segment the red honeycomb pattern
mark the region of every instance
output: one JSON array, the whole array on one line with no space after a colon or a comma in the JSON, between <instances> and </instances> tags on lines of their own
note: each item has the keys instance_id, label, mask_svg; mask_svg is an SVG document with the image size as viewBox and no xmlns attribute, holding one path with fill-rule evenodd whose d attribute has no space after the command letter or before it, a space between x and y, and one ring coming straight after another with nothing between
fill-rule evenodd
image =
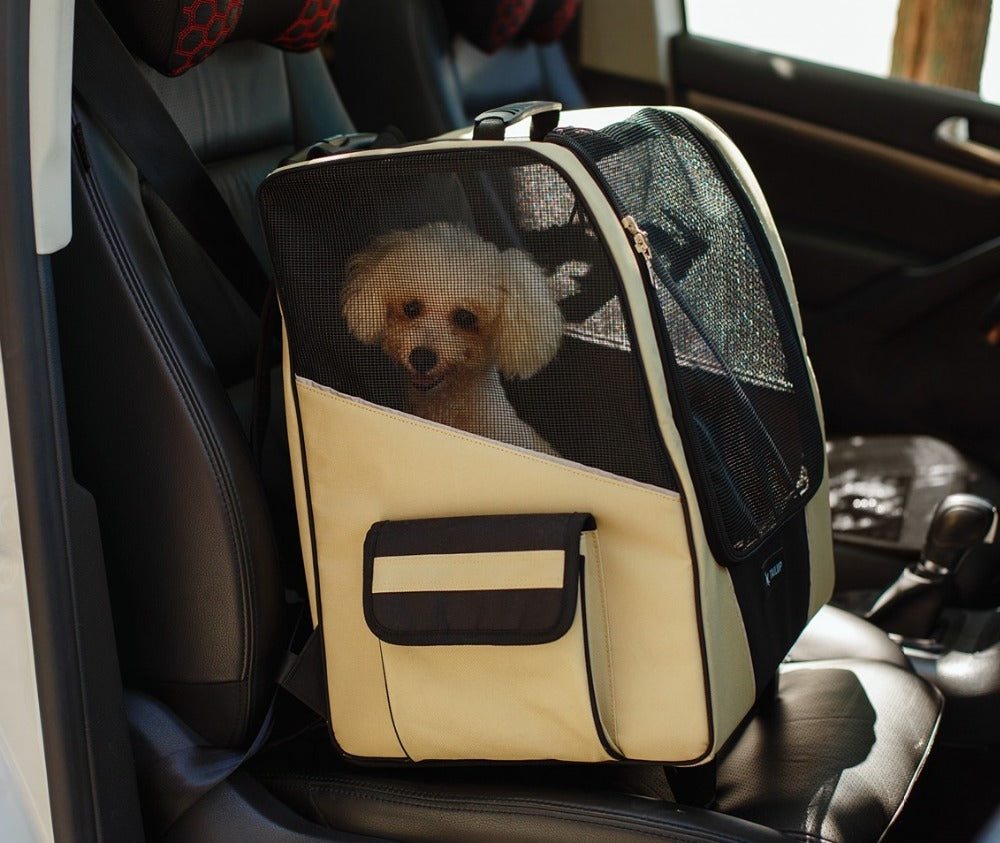
<instances>
[{"instance_id":1,"label":"red honeycomb pattern","mask_svg":"<svg viewBox=\"0 0 1000 843\"><path fill-rule=\"evenodd\" d=\"M550 15L547 20L542 20L538 25L532 27L528 35L533 41L544 44L552 42L560 38L574 18L579 6L580 0L563 0L553 10L543 10ZM538 11L543 11L540 3Z\"/></svg>"},{"instance_id":2,"label":"red honeycomb pattern","mask_svg":"<svg viewBox=\"0 0 1000 843\"><path fill-rule=\"evenodd\" d=\"M169 76L178 76L205 59L234 29L242 11L245 0L191 0L181 8L178 16L177 35L174 48L168 59L167 70Z\"/></svg>"},{"instance_id":3,"label":"red honeycomb pattern","mask_svg":"<svg viewBox=\"0 0 1000 843\"><path fill-rule=\"evenodd\" d=\"M514 37L524 25L534 5L534 0L501 0L496 6L483 47L488 52L492 52L498 49Z\"/></svg>"},{"instance_id":4,"label":"red honeycomb pattern","mask_svg":"<svg viewBox=\"0 0 1000 843\"><path fill-rule=\"evenodd\" d=\"M313 49L319 45L328 32L332 29L340 0L306 0L296 19L283 33L271 42L282 49L295 52L303 52Z\"/></svg>"}]
</instances>

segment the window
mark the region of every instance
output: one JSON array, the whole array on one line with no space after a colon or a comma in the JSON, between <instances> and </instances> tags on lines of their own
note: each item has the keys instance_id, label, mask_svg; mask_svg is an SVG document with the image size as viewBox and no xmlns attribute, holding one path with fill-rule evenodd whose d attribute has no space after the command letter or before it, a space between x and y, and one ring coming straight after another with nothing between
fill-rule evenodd
<instances>
[{"instance_id":1,"label":"window","mask_svg":"<svg viewBox=\"0 0 1000 843\"><path fill-rule=\"evenodd\" d=\"M889 76L892 63L894 39L901 2L916 10L940 7L944 14L952 8L967 14L978 8L981 17L985 15L984 3L971 0L830 0L824 3L817 0L758 0L752 3L734 3L729 0L686 0L687 29L693 34L736 43L798 58L881 76ZM979 81L979 95L986 100L1000 103L1000 9L994 7L986 34L984 58ZM918 21L916 27L929 25Z\"/></svg>"}]
</instances>

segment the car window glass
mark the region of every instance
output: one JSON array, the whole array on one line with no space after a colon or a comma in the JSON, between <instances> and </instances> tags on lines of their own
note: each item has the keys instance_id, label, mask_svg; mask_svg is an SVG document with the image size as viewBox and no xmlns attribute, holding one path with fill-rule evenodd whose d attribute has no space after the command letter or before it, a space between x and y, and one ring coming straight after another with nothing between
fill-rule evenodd
<instances>
[{"instance_id":1,"label":"car window glass","mask_svg":"<svg viewBox=\"0 0 1000 843\"><path fill-rule=\"evenodd\" d=\"M977 91L983 99L1000 103L1000 11L988 0L811 0L761 0L751 3L734 4L729 0L685 0L687 24L690 33L883 77L891 75L926 83Z\"/></svg>"}]
</instances>

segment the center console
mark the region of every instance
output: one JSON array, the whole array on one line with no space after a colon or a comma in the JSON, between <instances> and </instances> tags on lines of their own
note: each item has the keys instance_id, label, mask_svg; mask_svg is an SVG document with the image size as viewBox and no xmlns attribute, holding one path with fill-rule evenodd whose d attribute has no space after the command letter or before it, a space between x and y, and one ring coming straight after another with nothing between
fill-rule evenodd
<instances>
[{"instance_id":1,"label":"center console","mask_svg":"<svg viewBox=\"0 0 1000 843\"><path fill-rule=\"evenodd\" d=\"M856 437L827 444L838 582L835 603L869 619L900 644L916 671L941 689L947 702L939 739L953 745L1000 744L1000 604L1000 543L997 512L992 501L1000 500L999 484L945 443L926 437Z\"/></svg>"}]
</instances>

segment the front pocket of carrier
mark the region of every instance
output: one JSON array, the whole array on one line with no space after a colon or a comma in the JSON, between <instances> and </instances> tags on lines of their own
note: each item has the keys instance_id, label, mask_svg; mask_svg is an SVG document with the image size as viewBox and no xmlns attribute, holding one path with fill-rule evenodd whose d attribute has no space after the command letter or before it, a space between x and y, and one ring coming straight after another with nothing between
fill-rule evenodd
<instances>
[{"instance_id":1,"label":"front pocket of carrier","mask_svg":"<svg viewBox=\"0 0 1000 843\"><path fill-rule=\"evenodd\" d=\"M607 670L608 634L604 612L586 609L603 604L602 595L584 593L603 589L594 518L588 514L484 516L382 522L371 527L365 543L364 608L366 622L379 641L386 691L394 727L407 756L415 761L459 759L600 761L618 757L603 721L614 715L598 709L610 707Z\"/></svg>"}]
</instances>

